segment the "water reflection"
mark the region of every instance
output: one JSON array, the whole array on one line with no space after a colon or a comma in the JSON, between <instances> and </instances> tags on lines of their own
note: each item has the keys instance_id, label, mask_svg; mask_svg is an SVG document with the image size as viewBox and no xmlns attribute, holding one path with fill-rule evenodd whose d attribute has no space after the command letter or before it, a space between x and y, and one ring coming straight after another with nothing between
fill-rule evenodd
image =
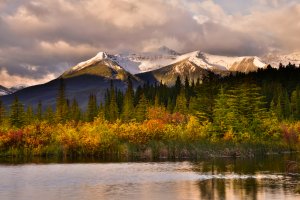
<instances>
[{"instance_id":1,"label":"water reflection","mask_svg":"<svg viewBox=\"0 0 300 200\"><path fill-rule=\"evenodd\" d=\"M190 161L178 162L153 162L149 163L137 162L105 163L94 160L92 164L90 161L64 161L60 164L53 161L47 161L52 164L41 164L45 162L40 160L34 164L19 164L8 162L4 164L0 165L0 195L1 199L56 199L147 199L264 199L299 199L300 197L293 191L300 179L299 174L287 174L285 171L285 164L287 160L296 160L300 157L295 156L272 156L254 159L208 159L191 162Z\"/></svg>"},{"instance_id":2,"label":"water reflection","mask_svg":"<svg viewBox=\"0 0 300 200\"><path fill-rule=\"evenodd\" d=\"M294 194L295 187L299 184L300 176L299 174L290 174L286 172L286 163L290 160L297 160L300 158L296 155L289 155L283 156L276 155L255 159L217 159L201 161L193 163L193 171L194 171L200 174L212 174L212 179L204 180L198 182L201 199L299 199L300 195Z\"/></svg>"}]
</instances>

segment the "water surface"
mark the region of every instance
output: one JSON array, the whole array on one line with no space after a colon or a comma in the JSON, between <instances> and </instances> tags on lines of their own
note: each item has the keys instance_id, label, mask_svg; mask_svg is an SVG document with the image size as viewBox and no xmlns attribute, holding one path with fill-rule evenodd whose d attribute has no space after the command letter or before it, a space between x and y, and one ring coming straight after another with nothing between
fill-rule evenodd
<instances>
[{"instance_id":1,"label":"water surface","mask_svg":"<svg viewBox=\"0 0 300 200\"><path fill-rule=\"evenodd\" d=\"M287 173L285 170L285 164L289 158L281 156L273 156L257 159L210 159L199 161L161 162L131 162L109 163L97 162L89 163L26 163L18 164L4 163L0 165L0 195L1 199L22 199L26 200L39 199L47 200L70 199L129 199L133 200L138 199L274 199L300 199L300 195L296 194L294 190L300 179L299 173ZM297 159L296 156L291 159Z\"/></svg>"}]
</instances>

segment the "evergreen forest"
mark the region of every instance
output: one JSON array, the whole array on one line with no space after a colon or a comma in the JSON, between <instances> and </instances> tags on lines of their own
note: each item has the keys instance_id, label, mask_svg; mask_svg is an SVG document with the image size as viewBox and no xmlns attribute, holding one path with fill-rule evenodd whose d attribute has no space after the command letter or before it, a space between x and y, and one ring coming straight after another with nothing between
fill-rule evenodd
<instances>
[{"instance_id":1,"label":"evergreen forest","mask_svg":"<svg viewBox=\"0 0 300 200\"><path fill-rule=\"evenodd\" d=\"M176 158L195 157L208 155L237 156L253 156L258 153L282 152L299 150L300 134L300 68L290 64L286 66L280 65L278 69L269 66L265 69L260 69L256 72L245 73L233 73L228 76L222 76L211 73L203 79L192 80L187 77L183 81L178 77L173 86L169 87L163 83L153 84L146 83L135 88L129 78L127 82L127 88L124 92L115 87L112 82L101 102L94 94L90 94L88 104L82 108L75 99L69 99L66 95L64 79L60 79L55 108L45 105L40 101L36 106L24 106L17 96L9 107L0 102L0 156L7 156L98 156L102 157L113 156L126 156L144 158Z\"/></svg>"}]
</instances>

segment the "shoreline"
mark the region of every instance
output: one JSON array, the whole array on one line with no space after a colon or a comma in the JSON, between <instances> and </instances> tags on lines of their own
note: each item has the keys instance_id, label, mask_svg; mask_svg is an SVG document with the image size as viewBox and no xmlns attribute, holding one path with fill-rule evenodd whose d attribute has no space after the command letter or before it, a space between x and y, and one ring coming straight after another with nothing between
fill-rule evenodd
<instances>
[{"instance_id":1,"label":"shoreline","mask_svg":"<svg viewBox=\"0 0 300 200\"><path fill-rule=\"evenodd\" d=\"M60 160L84 159L109 160L125 160L129 161L133 160L140 161L174 160L187 160L210 159L218 158L219 159L252 158L264 156L287 155L298 154L300 151L296 149L291 149L287 146L282 144L270 144L270 141L266 144L258 143L244 143L236 144L229 142L221 142L217 143L207 142L200 144L188 144L184 145L180 144L176 144L172 146L158 142L142 146L129 144L121 144L115 149L98 151L92 154L90 153L77 152L69 149L67 153L61 149L55 152L46 152L35 154L29 151L24 152L24 149L12 149L9 151L0 153L0 159L31 159L38 158L45 159L52 158ZM153 145L161 145L158 147Z\"/></svg>"}]
</instances>

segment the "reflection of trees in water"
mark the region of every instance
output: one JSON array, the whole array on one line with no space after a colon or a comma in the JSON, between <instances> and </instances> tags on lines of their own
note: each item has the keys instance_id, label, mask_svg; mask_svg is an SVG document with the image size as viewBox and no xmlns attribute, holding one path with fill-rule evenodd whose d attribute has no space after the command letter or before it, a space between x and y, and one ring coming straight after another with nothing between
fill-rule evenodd
<instances>
[{"instance_id":1,"label":"reflection of trees in water","mask_svg":"<svg viewBox=\"0 0 300 200\"><path fill-rule=\"evenodd\" d=\"M226 191L225 180L223 179L209 179L211 180L201 181L199 183L199 187L200 191L201 199L225 199L226 195Z\"/></svg>"},{"instance_id":2,"label":"reflection of trees in water","mask_svg":"<svg viewBox=\"0 0 300 200\"><path fill-rule=\"evenodd\" d=\"M211 179L203 181L199 181L198 185L199 185L200 196L201 198L199 199L230 199L233 197L240 199L244 199L248 197L250 197L255 200L257 199L258 189L259 184L258 184L256 179L241 179L237 180L231 179Z\"/></svg>"},{"instance_id":3,"label":"reflection of trees in water","mask_svg":"<svg viewBox=\"0 0 300 200\"><path fill-rule=\"evenodd\" d=\"M268 171L274 173L285 173L286 168L286 164L289 160L293 160L297 159L297 155L275 155L271 156L259 157L248 159L250 158L240 158L236 159L232 158L214 158L201 160L193 163L193 171L197 172L206 173L210 173L215 174L227 172L234 173L248 174L249 175L257 173L255 172Z\"/></svg>"},{"instance_id":4,"label":"reflection of trees in water","mask_svg":"<svg viewBox=\"0 0 300 200\"><path fill-rule=\"evenodd\" d=\"M286 195L289 192L293 192L292 187L296 185L300 178L300 175L293 179L295 183L291 186L291 181L286 179L285 174L285 162L290 159L295 159L293 155L275 155L273 156L263 157L252 159L226 159L220 158L216 159L204 160L193 163L192 169L197 173L208 176L221 174L225 175L230 173L245 175L253 175L266 174L280 174L285 178L265 179L248 178L246 179L230 179L214 178L207 180L203 180L198 182L201 199L230 199L234 198L243 199L260 199L266 192L274 194L279 191Z\"/></svg>"}]
</instances>

